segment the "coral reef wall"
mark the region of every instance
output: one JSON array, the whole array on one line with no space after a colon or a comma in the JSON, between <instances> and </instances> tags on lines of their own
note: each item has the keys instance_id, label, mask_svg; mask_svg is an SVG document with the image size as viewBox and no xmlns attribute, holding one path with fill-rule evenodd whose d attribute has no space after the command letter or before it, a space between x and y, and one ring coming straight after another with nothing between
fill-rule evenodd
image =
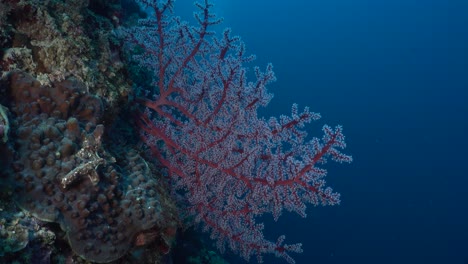
<instances>
[{"instance_id":1,"label":"coral reef wall","mask_svg":"<svg viewBox=\"0 0 468 264\"><path fill-rule=\"evenodd\" d=\"M0 5L0 45L3 45L1 53L1 70L6 71L17 69L25 70L43 84L47 84L53 81L60 81L72 76L85 83L90 92L105 97L111 105L126 95L129 89L129 84L126 78L124 65L120 59L118 42L113 41L112 31L119 22L118 17L121 11L117 1L108 1L107 5L93 5L88 1L79 0L67 1L13 1L1 0ZM99 15L103 12L105 16Z\"/></svg>"},{"instance_id":2,"label":"coral reef wall","mask_svg":"<svg viewBox=\"0 0 468 264\"><path fill-rule=\"evenodd\" d=\"M119 117L128 110L127 98L131 85L128 80L125 65L121 60L119 42L113 39L112 31L120 22L122 11L118 1L30 1L0 0L0 190L0 263L17 261L27 263L34 257L41 263L80 263L84 261L102 263L121 261L128 263L156 263L169 251L178 223L175 205L167 191L166 185L160 174L140 154L130 123Z\"/></svg>"}]
</instances>

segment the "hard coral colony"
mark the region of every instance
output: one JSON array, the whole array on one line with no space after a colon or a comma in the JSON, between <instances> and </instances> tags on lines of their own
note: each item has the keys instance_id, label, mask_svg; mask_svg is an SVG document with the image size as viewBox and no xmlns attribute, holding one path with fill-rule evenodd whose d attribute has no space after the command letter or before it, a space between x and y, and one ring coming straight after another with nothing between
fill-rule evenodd
<instances>
[{"instance_id":1,"label":"hard coral colony","mask_svg":"<svg viewBox=\"0 0 468 264\"><path fill-rule=\"evenodd\" d=\"M83 84L77 81L54 82L50 87L41 86L39 82L24 72L13 72L8 75L12 99L15 105L11 108L17 117L17 136L16 141L19 158L13 163L14 179L16 186L15 197L19 206L43 221L58 222L65 231L71 247L79 255L86 259L97 262L108 262L119 258L128 252L133 245L134 239L139 233L157 226L162 229L170 219L164 219L164 202L165 197L159 192L158 181L152 177L150 169L136 150L114 148L112 155L105 150L102 143L104 126L100 124L103 107L101 100L87 93Z\"/></svg>"},{"instance_id":2,"label":"hard coral colony","mask_svg":"<svg viewBox=\"0 0 468 264\"><path fill-rule=\"evenodd\" d=\"M283 244L285 236L280 236L275 244L263 237L263 224L255 222L260 215L272 214L276 221L284 208L305 216L306 204L337 205L340 196L325 185L326 170L316 166L329 159L340 162L351 162L351 157L340 152L345 145L341 127L323 127L324 137L305 141L307 135L302 126L321 117L305 108L301 113L294 104L291 116L266 120L257 116L257 109L268 104L272 96L266 91L266 85L275 79L271 64L264 72L255 68L255 82L248 82L243 64L252 60L252 56L246 56L243 44L238 37L231 37L229 29L219 38L210 39L209 27L220 22L211 12L212 5L208 0L198 4L197 27L190 26L172 14L173 0L137 0L139 7L132 1L22 1L0 0L0 74L0 165L7 169L0 171L2 193L9 194L0 198L0 204L9 204L8 210L0 211L0 218L15 212L15 204L24 211L23 223L37 222L53 234L42 244L24 235L11 242L15 249L0 251L0 260L18 261L15 251L22 250L36 256L40 263L81 262L80 257L89 262L165 263L162 255L169 253L182 217L186 225L201 224L217 241L217 246L223 251L226 244L235 252L248 259L255 254L261 263L263 254L270 252L294 264L289 252L302 252L300 244ZM151 11L134 26L133 15L143 13L139 8ZM123 2L138 11L130 13L122 6ZM65 243L73 250L61 253ZM144 97L140 85L150 90ZM135 65L143 66L144 70L135 70ZM48 223L59 223L59 229ZM28 228L24 223L21 233ZM128 94L137 94L135 100Z\"/></svg>"}]
</instances>

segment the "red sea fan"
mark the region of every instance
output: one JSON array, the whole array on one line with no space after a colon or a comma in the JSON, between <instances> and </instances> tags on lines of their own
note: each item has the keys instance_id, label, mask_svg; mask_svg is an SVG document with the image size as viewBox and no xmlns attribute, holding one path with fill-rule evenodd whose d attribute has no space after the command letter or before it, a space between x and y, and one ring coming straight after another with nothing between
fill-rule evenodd
<instances>
[{"instance_id":1,"label":"red sea fan","mask_svg":"<svg viewBox=\"0 0 468 264\"><path fill-rule=\"evenodd\" d=\"M334 205L339 203L339 195L325 185L326 170L317 166L331 159L338 162L351 162L351 157L340 152L345 146L341 127L323 126L324 136L306 141L307 134L303 126L321 117L307 108L300 112L297 105L293 105L291 115L267 120L256 115L258 107L267 105L273 96L266 91L266 85L275 80L272 65L268 65L265 71L255 68L256 81L248 82L243 64L252 60L253 56L246 56L243 44L239 37L231 37L229 29L225 30L221 39L217 39L207 28L220 22L210 11L211 4L207 1L202 4L196 4L200 12L195 15L198 25L194 27L170 15L173 1L140 0L142 4L151 11L152 17L140 21L139 26L126 31L129 43L143 48L144 52L134 57L142 66L151 69L154 74L152 95L137 99L145 108L138 121L142 137L159 161L166 169L175 189L183 193L189 205L188 211L217 242L217 246L223 251L226 244L248 260L251 255L256 255L261 263L263 253L273 253L289 262L294 263L288 252L302 252L301 244L288 245L283 243L285 236L280 236L275 244L262 236L263 224L256 222L257 217L270 212L276 221L284 209L295 212L305 217L306 204Z\"/></svg>"}]
</instances>

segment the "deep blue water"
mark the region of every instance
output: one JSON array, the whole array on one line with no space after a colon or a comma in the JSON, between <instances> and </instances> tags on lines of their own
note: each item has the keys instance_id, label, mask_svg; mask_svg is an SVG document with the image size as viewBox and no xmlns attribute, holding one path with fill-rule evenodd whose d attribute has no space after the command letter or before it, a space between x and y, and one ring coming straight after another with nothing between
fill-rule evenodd
<instances>
[{"instance_id":1,"label":"deep blue water","mask_svg":"<svg viewBox=\"0 0 468 264\"><path fill-rule=\"evenodd\" d=\"M265 66L269 61L274 64L278 81L269 86L275 97L264 115L289 114L291 103L296 102L322 114L322 120L310 126L310 134L318 136L323 123L343 125L348 144L347 152L355 159L351 165L329 163L328 184L342 194L342 205L333 207L309 207L306 220L294 215L284 214L278 223L267 223L266 236L274 240L278 234L287 234L287 243L303 242L304 253L293 255L298 263L332 264L337 263L381 264L438 263L468 264L468 7L467 0L402 0L386 1L364 0L290 0L286 1L248 0L217 0L215 11L226 19L222 26L228 26L246 42L248 52L258 55L254 65ZM192 1L180 0L176 2L176 14L189 17L193 10ZM279 259L267 258L265 263L285 263Z\"/></svg>"}]
</instances>

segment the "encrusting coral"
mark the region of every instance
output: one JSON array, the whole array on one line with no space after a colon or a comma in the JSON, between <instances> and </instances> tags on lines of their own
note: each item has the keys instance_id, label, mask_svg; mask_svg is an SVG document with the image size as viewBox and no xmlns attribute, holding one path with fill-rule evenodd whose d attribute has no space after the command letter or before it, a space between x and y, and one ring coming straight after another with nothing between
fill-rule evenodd
<instances>
[{"instance_id":1,"label":"encrusting coral","mask_svg":"<svg viewBox=\"0 0 468 264\"><path fill-rule=\"evenodd\" d=\"M97 14L104 12L102 9L118 13L120 8L114 1L107 1L105 5L100 6L94 1L79 0L65 1L37 1L25 0L21 1L7 0L0 0L0 71L23 70L28 72L43 84L47 84L55 81L62 81L71 76L85 83L87 90L106 98L112 107L127 94L130 86L128 81L125 77L125 66L119 57L120 50L113 38L114 16L108 14L104 17ZM113 3L116 9L109 8Z\"/></svg>"},{"instance_id":2,"label":"encrusting coral","mask_svg":"<svg viewBox=\"0 0 468 264\"><path fill-rule=\"evenodd\" d=\"M17 136L11 139L17 147L12 176L15 184L15 199L21 208L29 212L42 221L57 222L66 233L69 243L74 252L87 260L102 263L113 261L123 256L135 246L146 245L140 241L146 232L158 238L160 243L168 244L167 239L174 235L176 220L174 206L162 187L163 183L152 175L151 169L137 151L128 146L119 148L118 144L109 141L111 151L106 150L105 137L105 128L102 122L104 107L102 100L88 93L83 83L73 78L58 82L53 82L50 87L44 86L26 72L15 71L8 74L6 79L7 93L11 100L10 111L17 117L13 126Z\"/></svg>"}]
</instances>

